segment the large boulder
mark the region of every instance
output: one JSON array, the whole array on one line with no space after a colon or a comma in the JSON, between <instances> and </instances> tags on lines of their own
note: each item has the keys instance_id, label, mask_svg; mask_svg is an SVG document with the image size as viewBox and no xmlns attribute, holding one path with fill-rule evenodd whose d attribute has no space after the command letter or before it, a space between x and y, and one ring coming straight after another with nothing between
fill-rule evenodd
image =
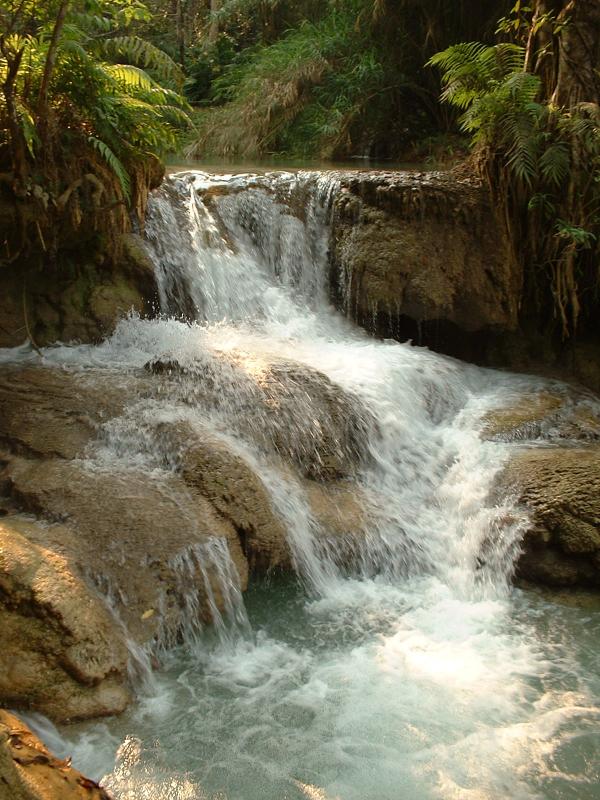
<instances>
[{"instance_id":1,"label":"large boulder","mask_svg":"<svg viewBox=\"0 0 600 800\"><path fill-rule=\"evenodd\" d=\"M120 712L130 699L129 673L149 668L148 655L176 642L183 636L193 636L213 620L212 601L223 610L225 602L221 571L225 565L213 542L224 542L242 588L246 587L248 568L236 531L206 500L175 477L153 481L145 474L95 472L76 462L58 459L38 460L14 458L4 470L12 504L38 517L32 522L13 512L3 518L0 529L0 641L0 695L7 703L39 709L54 719L67 720Z\"/></svg>"},{"instance_id":2,"label":"large boulder","mask_svg":"<svg viewBox=\"0 0 600 800\"><path fill-rule=\"evenodd\" d=\"M555 385L539 393L523 393L515 404L491 412L485 421L484 434L487 438L512 443L513 452L499 478L499 490L504 494L512 494L529 511L529 526L522 542L522 552L517 565L517 577L531 582L554 587L586 586L600 588L600 407L597 399L587 393Z\"/></svg>"},{"instance_id":3,"label":"large boulder","mask_svg":"<svg viewBox=\"0 0 600 800\"><path fill-rule=\"evenodd\" d=\"M336 303L360 324L378 333L403 339L410 338L439 350L464 357L475 356L484 332L493 333L511 331L517 329L522 276L511 255L501 228L493 212L485 187L450 173L367 173L349 173L341 179L342 188L334 200L331 260L332 282Z\"/></svg>"},{"instance_id":4,"label":"large boulder","mask_svg":"<svg viewBox=\"0 0 600 800\"><path fill-rule=\"evenodd\" d=\"M206 590L199 568L195 574L183 574L181 560L186 554L193 560L204 548L206 561L210 559L208 544L213 538L225 540L244 589L247 581L247 565L234 528L216 512L208 500L188 486L177 476L162 474L153 479L148 473L132 470L108 472L76 462L59 459L35 460L14 458L4 471L11 496L20 508L50 522L60 521L77 535L61 539L62 546L68 549L79 573L86 576L110 598L129 635L142 645L154 639L160 644L176 641L183 625L194 624L194 620L185 620L186 592L197 594L205 622L210 622L210 611L206 604ZM187 586L186 582L195 578L199 582L197 586Z\"/></svg>"},{"instance_id":5,"label":"large boulder","mask_svg":"<svg viewBox=\"0 0 600 800\"><path fill-rule=\"evenodd\" d=\"M522 578L538 583L554 586L576 586L585 585L600 588L600 447L555 447L528 449L517 453L511 460L504 472L502 482L508 491L513 490L531 513L530 527L525 536L522 555L518 563L517 575Z\"/></svg>"},{"instance_id":6,"label":"large boulder","mask_svg":"<svg viewBox=\"0 0 600 800\"><path fill-rule=\"evenodd\" d=\"M30 706L60 720L118 713L126 707L131 695L126 685L128 656L125 638L106 605L82 576L65 544L73 539L73 533L62 526L44 526L12 515L0 521L0 695L6 704Z\"/></svg>"}]
</instances>

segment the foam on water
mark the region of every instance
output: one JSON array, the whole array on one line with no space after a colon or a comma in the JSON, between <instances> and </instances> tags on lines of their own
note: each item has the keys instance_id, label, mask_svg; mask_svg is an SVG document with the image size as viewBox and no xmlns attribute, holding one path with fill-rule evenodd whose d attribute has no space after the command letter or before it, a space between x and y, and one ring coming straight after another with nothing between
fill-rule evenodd
<instances>
[{"instance_id":1,"label":"foam on water","mask_svg":"<svg viewBox=\"0 0 600 800\"><path fill-rule=\"evenodd\" d=\"M145 464L149 471L176 467L176 456L149 435L145 422L182 419L209 428L238 450L260 475L285 526L300 582L272 580L249 590L245 611L220 543L209 552L178 555L182 579L211 586L203 565L212 561L226 590L227 621L214 605L213 617L221 638L206 640L191 624L198 612L190 606L188 646L173 650L136 708L117 720L48 734L55 749L73 752L76 765L105 781L117 798L264 800L311 798L347 800L549 798L597 798L598 680L590 669L594 642L600 641L600 621L510 590L510 578L526 519L511 499L491 500L493 481L509 454L509 444L481 440L482 418L507 395L538 390L541 381L478 369L413 346L370 339L328 306L328 213L337 178L315 173L215 177L191 173L171 177L150 202L147 236L158 279L164 317L156 320L125 319L111 338L97 347L66 345L45 350L44 359L71 369L103 369L124 376L151 361L174 361L213 388L209 401L175 385L169 397L141 401L106 428L90 458L98 464ZM276 411L258 413L251 405L266 364L296 364L317 372L346 397L362 441L354 483L367 498L369 529L350 548L350 565L313 516L303 483L269 455L269 445L280 432ZM322 411L299 388L285 425L311 452ZM561 635L547 636L553 624L563 625ZM29 359L24 349L2 357Z\"/></svg>"}]
</instances>

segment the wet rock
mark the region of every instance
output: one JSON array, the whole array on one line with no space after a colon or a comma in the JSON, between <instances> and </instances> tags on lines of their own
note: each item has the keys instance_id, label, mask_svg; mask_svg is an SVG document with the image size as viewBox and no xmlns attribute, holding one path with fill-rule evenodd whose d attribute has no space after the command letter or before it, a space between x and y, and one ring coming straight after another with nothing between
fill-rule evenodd
<instances>
[{"instance_id":1,"label":"wet rock","mask_svg":"<svg viewBox=\"0 0 600 800\"><path fill-rule=\"evenodd\" d=\"M15 715L0 709L0 800L110 800L109 794L93 781L86 778L68 763L53 756L37 736Z\"/></svg>"},{"instance_id":2,"label":"wet rock","mask_svg":"<svg viewBox=\"0 0 600 800\"><path fill-rule=\"evenodd\" d=\"M333 482L326 484L308 481L303 484L306 491L311 510L324 536L339 538L347 536L359 540L363 534L369 518L368 513L368 504L363 492L357 485L340 482Z\"/></svg>"},{"instance_id":3,"label":"wet rock","mask_svg":"<svg viewBox=\"0 0 600 800\"><path fill-rule=\"evenodd\" d=\"M131 698L131 677L149 668L149 657L212 622L214 610L225 606L222 544L244 590L250 566L257 571L292 566L285 522L278 512L261 466L278 469L304 488L311 512L324 540L361 535L366 525L366 503L351 482L337 478L356 470L360 448L349 398L318 374L290 364L269 364L251 372L239 399L238 416L257 396L260 408L249 427L261 445L253 454L242 449L234 437L217 433L212 415L202 425L198 410L213 415L218 408L223 368L201 371L164 370L117 375L108 370L75 371L48 367L3 368L0 372L0 505L2 528L0 543L0 699L12 705L34 708L59 721L121 712ZM311 424L324 429L304 450L299 428L285 431L307 408L312 412ZM166 394L179 410L170 423L141 412ZM243 370L237 353L229 370L237 382ZM318 483L306 475L337 477ZM337 419L331 436L325 429L334 415ZM192 405L194 424L182 420ZM301 394L300 406L294 405L293 393ZM114 435L121 449L111 450Z\"/></svg>"},{"instance_id":4,"label":"wet rock","mask_svg":"<svg viewBox=\"0 0 600 800\"><path fill-rule=\"evenodd\" d=\"M94 591L83 579L66 544L72 537L72 533L61 526L48 527L17 517L6 517L0 521L0 695L5 703L33 707L56 719L62 720L118 713L125 708L131 696L126 686L127 664L127 649L123 635L109 611Z\"/></svg>"},{"instance_id":5,"label":"wet rock","mask_svg":"<svg viewBox=\"0 0 600 800\"><path fill-rule=\"evenodd\" d=\"M334 200L331 263L336 304L360 324L377 333L402 339L410 338L444 352L466 358L476 356L480 343L471 335L475 332L510 331L517 329L522 277L511 256L500 226L494 215L485 187L450 174L432 173L350 173L342 179L342 190Z\"/></svg>"},{"instance_id":6,"label":"wet rock","mask_svg":"<svg viewBox=\"0 0 600 800\"><path fill-rule=\"evenodd\" d=\"M160 425L159 436L168 439L179 452L179 460L182 477L188 485L196 488L237 531L251 568L260 572L276 568L290 568L291 556L285 525L260 474L260 468L247 453L241 452L232 440L218 437L208 429L181 423ZM319 482L304 478L290 465L286 466L278 463L277 468L305 491L310 511L323 537L360 537L366 522L366 503L358 487L349 482L337 481Z\"/></svg>"},{"instance_id":7,"label":"wet rock","mask_svg":"<svg viewBox=\"0 0 600 800\"><path fill-rule=\"evenodd\" d=\"M186 374L187 370L175 359L166 360L164 359L157 359L147 362L144 366L145 369L150 372L157 375L167 375L176 374L181 375Z\"/></svg>"},{"instance_id":8,"label":"wet rock","mask_svg":"<svg viewBox=\"0 0 600 800\"><path fill-rule=\"evenodd\" d=\"M178 434L189 443L182 453L182 474L188 484L197 487L232 524L242 539L244 550L252 567L261 571L277 567L289 568L291 555L284 522L275 509L271 498L257 470L230 445L205 432L202 436L186 434L180 426ZM290 479L298 482L305 491L311 513L323 537L360 537L365 525L366 515L364 499L356 486L339 482L318 482L304 479L290 471Z\"/></svg>"},{"instance_id":9,"label":"wet rock","mask_svg":"<svg viewBox=\"0 0 600 800\"><path fill-rule=\"evenodd\" d=\"M375 422L350 395L323 374L304 365L279 359L259 358L240 352L219 355L201 362L182 363L172 359L154 361L145 365L149 371L175 379L166 390L171 394L174 390L180 399L193 405L202 405L207 410L224 413L239 428L240 432L254 440L265 451L292 462L306 478L327 481L350 477L368 457L368 443L376 426Z\"/></svg>"},{"instance_id":10,"label":"wet rock","mask_svg":"<svg viewBox=\"0 0 600 800\"><path fill-rule=\"evenodd\" d=\"M204 496L170 471L151 472L80 457L93 450L104 423L119 417L127 405L152 392L148 375L117 376L92 370L84 373L46 367L4 368L0 375L0 480L2 533L0 541L0 695L7 704L35 708L60 721L121 712L130 700L130 673L148 668L147 653L176 642L184 631L192 635L212 620L210 602L224 606L215 542L224 542L244 588L249 570L235 529Z\"/></svg>"},{"instance_id":11,"label":"wet rock","mask_svg":"<svg viewBox=\"0 0 600 800\"><path fill-rule=\"evenodd\" d=\"M548 392L540 392L538 393L530 393L519 397L518 403L489 412L485 417L484 437L492 440L509 441L520 439L532 439L540 435L543 423L550 417L563 408L563 398Z\"/></svg>"},{"instance_id":12,"label":"wet rock","mask_svg":"<svg viewBox=\"0 0 600 800\"><path fill-rule=\"evenodd\" d=\"M124 388L117 380L99 385L96 374L76 374L58 369L38 367L21 368L4 368L0 373L0 408L2 412L0 435L6 446L22 453L28 453L43 457L58 456L71 459L83 455L86 445L95 437L102 422L121 413L127 400ZM135 390L129 382L129 392ZM138 391L143 391L142 386L137 384Z\"/></svg>"},{"instance_id":13,"label":"wet rock","mask_svg":"<svg viewBox=\"0 0 600 800\"><path fill-rule=\"evenodd\" d=\"M183 614L186 592L195 592L206 623L210 622L210 613L206 605L206 591L201 575L181 575L177 569L177 558L187 555L193 560L195 547L201 547L214 537L226 540L244 589L247 581L247 568L238 537L233 527L220 517L208 501L173 475L161 474L154 479L146 473L133 470L108 472L87 467L83 464L55 459L40 461L14 458L6 469L9 491L21 508L51 522L61 521L74 535L61 539L79 573L111 599L115 611L130 636L140 645L156 640L161 644L176 641L184 624L195 624ZM185 586L185 580L198 580L197 587ZM156 611L150 617L143 616L148 609Z\"/></svg>"},{"instance_id":14,"label":"wet rock","mask_svg":"<svg viewBox=\"0 0 600 800\"><path fill-rule=\"evenodd\" d=\"M533 440L594 442L600 440L600 406L595 396L563 385L558 389L535 392L527 392L519 395L513 403L488 413L485 420L484 437L492 440L512 442Z\"/></svg>"},{"instance_id":15,"label":"wet rock","mask_svg":"<svg viewBox=\"0 0 600 800\"><path fill-rule=\"evenodd\" d=\"M515 454L503 472L501 482L504 490L515 493L521 502L531 512L531 529L525 537L517 571L518 576L527 580L555 586L600 586L600 450L597 446L583 447L558 447L554 446L524 450Z\"/></svg>"},{"instance_id":16,"label":"wet rock","mask_svg":"<svg viewBox=\"0 0 600 800\"><path fill-rule=\"evenodd\" d=\"M261 427L271 439L276 450L294 462L306 477L316 480L329 481L352 476L361 461L368 458L368 445L370 434L375 428L374 422L350 395L334 384L323 374L298 364L281 362L272 364L261 378L260 385L263 394L264 418L269 424ZM257 419L257 430L261 424Z\"/></svg>"},{"instance_id":17,"label":"wet rock","mask_svg":"<svg viewBox=\"0 0 600 800\"><path fill-rule=\"evenodd\" d=\"M224 607L219 569L210 543L225 540L242 588L246 587L248 568L237 533L206 499L175 476L162 475L154 481L146 473L93 471L78 461L12 458L4 470L5 484L15 507L36 515L39 521L29 522L14 514L3 517L0 566L0 697L11 705L32 707L57 720L70 720L120 712L130 700L129 673L147 669L150 663L139 647L150 653L177 642L183 634L193 635L212 622L209 593L218 607ZM105 661L115 652L119 654L105 666Z\"/></svg>"},{"instance_id":18,"label":"wet rock","mask_svg":"<svg viewBox=\"0 0 600 800\"><path fill-rule=\"evenodd\" d=\"M119 319L133 311L141 315L148 315L154 312L157 301L157 288L152 264L144 249L141 238L134 234L124 234L114 249L115 253L110 257L90 246L86 255L75 253L56 269L32 270L28 273L21 264L3 269L0 275L0 347L19 346L28 339L27 324L39 346L59 341L97 342L113 331Z\"/></svg>"},{"instance_id":19,"label":"wet rock","mask_svg":"<svg viewBox=\"0 0 600 800\"><path fill-rule=\"evenodd\" d=\"M341 189L334 199L330 259L332 296L336 306L365 328L378 335L427 346L436 351L487 366L540 375L579 383L600 394L600 344L592 316L586 324L581 320L576 339L563 340L552 327L553 309L547 300L541 310L533 293L523 293L523 271L511 252L502 221L491 204L488 188L465 169L448 172L354 172L340 173Z\"/></svg>"},{"instance_id":20,"label":"wet rock","mask_svg":"<svg viewBox=\"0 0 600 800\"><path fill-rule=\"evenodd\" d=\"M510 443L514 449L499 478L500 492L514 495L529 512L531 522L522 542L522 552L517 567L517 578L531 583L554 587L583 587L600 588L600 400L589 392L563 384L548 383L547 388L539 392L525 391L504 398L505 405L489 413L484 421L483 437L490 439Z\"/></svg>"},{"instance_id":21,"label":"wet rock","mask_svg":"<svg viewBox=\"0 0 600 800\"><path fill-rule=\"evenodd\" d=\"M259 476L245 458L224 442L206 432L200 437L191 433L185 433L180 426L178 435L186 437L187 445L181 456L183 477L187 484L197 488L235 529L240 537L252 568L263 570L289 564L289 552L284 524L273 510L267 490Z\"/></svg>"}]
</instances>

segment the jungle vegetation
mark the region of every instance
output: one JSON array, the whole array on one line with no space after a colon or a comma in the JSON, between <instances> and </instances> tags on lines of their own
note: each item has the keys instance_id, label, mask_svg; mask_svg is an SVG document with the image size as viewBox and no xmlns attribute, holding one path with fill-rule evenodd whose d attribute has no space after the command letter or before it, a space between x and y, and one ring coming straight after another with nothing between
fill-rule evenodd
<instances>
[{"instance_id":1,"label":"jungle vegetation","mask_svg":"<svg viewBox=\"0 0 600 800\"><path fill-rule=\"evenodd\" d=\"M479 42L456 44L432 57L429 62L441 70L444 87L442 99L461 112L460 126L471 137L476 168L487 181L502 213L515 258L524 266L524 300L539 319L550 308L565 340L580 328L597 334L600 242L600 4L595 0L536 0L528 5L518 0L509 15L499 21L499 42L491 47Z\"/></svg>"},{"instance_id":2,"label":"jungle vegetation","mask_svg":"<svg viewBox=\"0 0 600 800\"><path fill-rule=\"evenodd\" d=\"M148 189L160 174L160 159L168 152L186 150L192 156L262 157L275 155L329 158L411 159L464 146L472 172L488 182L504 221L515 259L524 267L527 308L551 310L563 337L595 324L600 236L600 3L593 0L143 0L0 0L0 192L16 202L16 223L0 245L1 262L18 260L31 240L51 256L58 232L78 230L86 214L98 231L128 228L133 213L142 218Z\"/></svg>"},{"instance_id":3,"label":"jungle vegetation","mask_svg":"<svg viewBox=\"0 0 600 800\"><path fill-rule=\"evenodd\" d=\"M439 80L434 71L422 68L429 57L442 48L473 35L492 41L496 20L506 4L497 0L322 0L226 0L212 9L212 44L189 70L188 92L207 109L197 117L199 132L189 152L196 155L210 151L220 155L253 156L278 153L339 159L354 157L388 158L409 157L454 130L455 115L439 101Z\"/></svg>"},{"instance_id":4,"label":"jungle vegetation","mask_svg":"<svg viewBox=\"0 0 600 800\"><path fill-rule=\"evenodd\" d=\"M115 230L128 227L130 209L142 213L147 192L161 155L176 146L178 131L189 124L188 105L181 93L184 78L179 66L161 49L137 35L136 27L151 20L150 10L136 0L2 0L0 14L0 185L13 194L17 228L7 232L0 258L5 264L17 260L34 238L45 252L57 247L57 231L66 225L76 231L87 213L86 225Z\"/></svg>"}]
</instances>

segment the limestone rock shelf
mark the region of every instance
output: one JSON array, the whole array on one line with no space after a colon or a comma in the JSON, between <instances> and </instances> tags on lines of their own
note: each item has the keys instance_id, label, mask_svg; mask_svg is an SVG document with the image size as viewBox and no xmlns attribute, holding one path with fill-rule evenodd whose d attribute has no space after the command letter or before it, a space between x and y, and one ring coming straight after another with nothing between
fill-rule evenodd
<instances>
[{"instance_id":1,"label":"limestone rock shelf","mask_svg":"<svg viewBox=\"0 0 600 800\"><path fill-rule=\"evenodd\" d=\"M517 565L517 576L532 583L553 587L581 587L600 588L600 406L596 397L586 392L559 386L537 394L525 394L488 416L485 435L489 438L510 443L513 453L499 480L498 491L502 494L514 494L530 515L530 525L523 542L521 556Z\"/></svg>"},{"instance_id":2,"label":"limestone rock shelf","mask_svg":"<svg viewBox=\"0 0 600 800\"><path fill-rule=\"evenodd\" d=\"M121 712L130 702L138 674L156 665L162 649L196 633L213 618L212 601L222 610L227 605L221 572L210 543L224 542L243 591L250 572L289 568L290 554L285 528L254 465L230 443L202 424L140 414L141 405L169 396L194 407L201 395L210 406L211 382L197 373L132 370L125 374L100 369L68 370L46 366L5 367L0 374L0 696L5 704L33 708L60 722ZM269 410L248 431L281 464L286 455L289 474L304 485L324 537L360 536L364 526L362 497L344 478L354 469L356 431L343 400L316 372L302 376L279 365L269 367L247 391L283 408L287 403L288 423L268 428ZM311 420L322 414L324 436L310 438L291 424L294 400L287 382L303 385L300 402L315 403ZM153 451L158 471L118 461L119 446L126 452L137 446ZM339 402L339 425L326 427ZM300 447L302 433L313 447ZM138 426L140 435L136 444L131 437Z\"/></svg>"}]
</instances>

